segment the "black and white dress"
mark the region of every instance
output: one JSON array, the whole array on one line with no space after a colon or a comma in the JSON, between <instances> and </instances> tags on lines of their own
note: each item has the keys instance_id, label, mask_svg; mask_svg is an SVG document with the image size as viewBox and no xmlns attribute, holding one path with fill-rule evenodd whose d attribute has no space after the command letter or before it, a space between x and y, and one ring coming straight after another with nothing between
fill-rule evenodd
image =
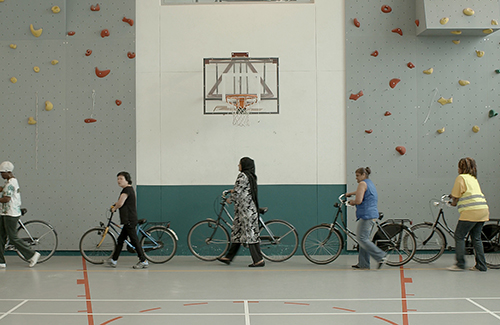
<instances>
[{"instance_id":1,"label":"black and white dress","mask_svg":"<svg viewBox=\"0 0 500 325\"><path fill-rule=\"evenodd\" d=\"M231 241L234 243L254 244L259 243L259 233L258 212L250 191L250 183L247 176L242 172L240 172L236 180L233 192L231 196L231 200L235 205L235 217L233 223L231 235Z\"/></svg>"}]
</instances>

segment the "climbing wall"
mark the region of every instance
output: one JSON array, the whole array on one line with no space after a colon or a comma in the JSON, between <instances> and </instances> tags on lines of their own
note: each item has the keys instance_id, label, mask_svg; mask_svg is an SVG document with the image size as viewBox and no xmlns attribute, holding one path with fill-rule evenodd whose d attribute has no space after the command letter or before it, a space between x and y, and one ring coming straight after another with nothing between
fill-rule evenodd
<instances>
[{"instance_id":1,"label":"climbing wall","mask_svg":"<svg viewBox=\"0 0 500 325\"><path fill-rule=\"evenodd\" d=\"M73 0L35 1L0 1L0 76L0 120L2 151L1 160L11 160L15 166L14 172L21 185L23 206L29 210L26 219L41 219L50 222L59 233L59 250L77 250L79 239L85 230L98 224L97 220L103 220L106 208L117 199L120 189L116 183L116 173L127 169L135 179L135 25L133 21L135 13L135 0L113 0L100 3Z\"/></svg>"},{"instance_id":2,"label":"climbing wall","mask_svg":"<svg viewBox=\"0 0 500 325\"><path fill-rule=\"evenodd\" d=\"M457 163L460 158L468 156L475 158L478 165L478 179L487 198L493 216L499 215L500 207L498 190L500 159L500 116L496 116L500 103L498 87L500 74L494 70L500 69L500 32L467 37L450 33L449 36L429 37L416 36L415 0L392 0L377 1L360 0L346 2L346 52L347 142L348 190L355 190L354 172L357 167L372 167L372 178L379 192L379 208L390 218L409 218L416 222L432 219L429 200L450 193L457 174ZM450 209L446 212L453 227L458 216L457 209ZM451 0L448 6L455 16L465 8L455 8ZM350 212L350 220L353 220L354 211ZM447 17L445 12L438 17Z\"/></svg>"}]
</instances>

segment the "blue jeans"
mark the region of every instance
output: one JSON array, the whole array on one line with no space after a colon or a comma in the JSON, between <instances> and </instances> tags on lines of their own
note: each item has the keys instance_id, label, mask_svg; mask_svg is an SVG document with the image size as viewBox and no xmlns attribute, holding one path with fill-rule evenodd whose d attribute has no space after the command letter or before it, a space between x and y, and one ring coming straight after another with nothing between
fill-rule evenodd
<instances>
[{"instance_id":1,"label":"blue jeans","mask_svg":"<svg viewBox=\"0 0 500 325\"><path fill-rule=\"evenodd\" d=\"M463 221L459 220L455 231L456 253L457 266L462 269L465 269L466 265L465 260L465 238L469 232L475 252L476 268L481 271L487 271L487 267L485 261L484 250L481 238L481 234L484 222L477 222Z\"/></svg>"},{"instance_id":2,"label":"blue jeans","mask_svg":"<svg viewBox=\"0 0 500 325\"><path fill-rule=\"evenodd\" d=\"M363 219L359 219L357 229L357 235L359 243L359 249L358 264L360 268L370 268L370 255L378 262L382 262L381 261L385 256L387 254L374 244L371 240L371 233L374 226L374 220L372 219L367 220Z\"/></svg>"}]
</instances>

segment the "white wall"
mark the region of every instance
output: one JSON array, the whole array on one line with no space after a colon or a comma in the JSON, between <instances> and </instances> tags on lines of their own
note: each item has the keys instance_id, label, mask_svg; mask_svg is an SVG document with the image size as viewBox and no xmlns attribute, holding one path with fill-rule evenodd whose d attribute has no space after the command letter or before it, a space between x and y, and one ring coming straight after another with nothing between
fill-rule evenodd
<instances>
[{"instance_id":1,"label":"white wall","mask_svg":"<svg viewBox=\"0 0 500 325\"><path fill-rule=\"evenodd\" d=\"M345 184L345 56L344 0L318 0L313 4L282 3L187 5L160 6L158 0L141 0L137 5L137 164L139 185L211 185L233 183L239 158L249 156L256 160L260 184ZM203 115L203 57L229 57L232 51L248 51L253 57L280 57L280 115L250 115L251 127L234 127L231 116Z\"/></svg>"}]
</instances>

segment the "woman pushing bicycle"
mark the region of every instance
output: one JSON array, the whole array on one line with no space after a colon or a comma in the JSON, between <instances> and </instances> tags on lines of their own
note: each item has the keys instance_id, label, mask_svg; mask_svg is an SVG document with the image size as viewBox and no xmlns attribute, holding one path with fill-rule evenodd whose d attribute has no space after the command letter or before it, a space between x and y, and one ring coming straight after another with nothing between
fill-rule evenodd
<instances>
[{"instance_id":1,"label":"woman pushing bicycle","mask_svg":"<svg viewBox=\"0 0 500 325\"><path fill-rule=\"evenodd\" d=\"M258 211L259 207L258 200L257 177L255 173L255 165L253 159L246 157L241 158L238 166L240 171L230 198L228 199L228 203L235 202L235 217L233 223L231 234L231 245L225 257L217 258L221 262L229 265L238 251L242 243L248 244L253 262L249 267L263 267L265 264L260 248L259 231L259 215Z\"/></svg>"},{"instance_id":2,"label":"woman pushing bicycle","mask_svg":"<svg viewBox=\"0 0 500 325\"><path fill-rule=\"evenodd\" d=\"M465 238L469 232L475 252L475 258L476 264L469 270L476 271L487 271L483 245L481 237L482 229L485 222L489 220L489 209L485 198L481 190L477 177L477 165L473 158L467 157L459 160L458 167L458 175L455 181L451 195L452 199L451 206L457 206L460 214L459 220L457 224L454 237L456 242L456 257L457 263L448 268L450 271L462 271L466 268L465 257Z\"/></svg>"},{"instance_id":3,"label":"woman pushing bicycle","mask_svg":"<svg viewBox=\"0 0 500 325\"><path fill-rule=\"evenodd\" d=\"M116 267L118 258L119 258L124 242L128 237L131 243L135 248L140 261L132 267L135 269L147 268L149 264L144 254L142 247L139 243L136 228L138 221L136 205L136 199L135 192L132 186L132 182L130 174L127 172L123 171L117 174L117 183L122 189L118 201L111 207L111 212L114 212L119 209L120 213L120 223L123 224L122 230L117 240L117 244L111 259L108 260L108 265L112 267Z\"/></svg>"},{"instance_id":4,"label":"woman pushing bicycle","mask_svg":"<svg viewBox=\"0 0 500 325\"><path fill-rule=\"evenodd\" d=\"M355 195L355 199L349 201L349 205L356 205L356 218L358 223L357 232L359 240L359 249L358 264L351 266L356 269L370 269L370 255L378 262L378 268L381 268L386 259L386 253L378 247L369 239L374 225L374 220L379 219L379 214L377 205L378 201L378 194L375 186L369 178L371 171L369 167L364 168L359 168L355 171L356 179L358 185L356 191L344 194L348 197Z\"/></svg>"}]
</instances>

